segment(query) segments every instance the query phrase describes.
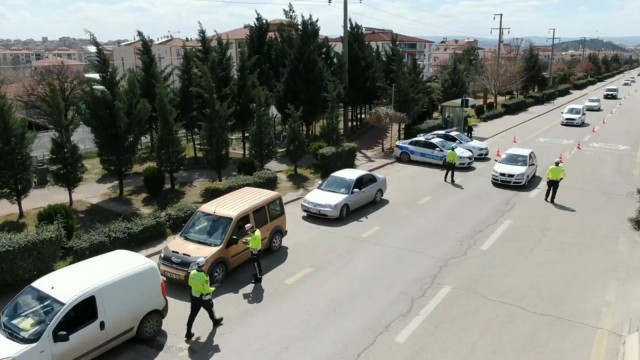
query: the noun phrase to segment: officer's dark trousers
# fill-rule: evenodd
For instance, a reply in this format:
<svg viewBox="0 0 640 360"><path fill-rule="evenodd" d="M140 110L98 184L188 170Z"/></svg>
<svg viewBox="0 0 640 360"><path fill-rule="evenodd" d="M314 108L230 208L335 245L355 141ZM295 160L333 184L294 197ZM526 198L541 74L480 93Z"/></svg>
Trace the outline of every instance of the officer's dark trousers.
<svg viewBox="0 0 640 360"><path fill-rule="evenodd" d="M213 323L215 320L215 315L213 309L213 300L203 300L202 298L191 295L191 306L190 313L188 318L187 327L187 333L191 333L192 326L198 313L200 310L200 308L204 308L208 314Z"/></svg>
<svg viewBox="0 0 640 360"><path fill-rule="evenodd" d="M559 185L560 181L556 180L548 180L547 183L547 187L548 185L545 195L545 200L548 199L550 193L551 191L551 197L550 201L554 203L556 195Z"/></svg>
<svg viewBox="0 0 640 360"><path fill-rule="evenodd" d="M254 250L251 251L252 255L251 255L254 265L255 275L253 276L257 279L261 279L263 274L262 271L261 263L260 258L261 258L262 250L252 251Z"/></svg>
<svg viewBox="0 0 640 360"><path fill-rule="evenodd" d="M446 168L444 179L446 182L449 172L451 172L451 181L454 182L455 166L456 168L455 163L450 162L446 162L445 166Z"/></svg>

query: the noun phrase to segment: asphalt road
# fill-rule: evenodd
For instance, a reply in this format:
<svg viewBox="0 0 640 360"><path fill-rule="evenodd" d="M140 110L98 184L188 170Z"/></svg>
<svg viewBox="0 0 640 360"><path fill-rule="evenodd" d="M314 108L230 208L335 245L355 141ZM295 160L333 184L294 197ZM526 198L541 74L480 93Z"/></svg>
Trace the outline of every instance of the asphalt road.
<svg viewBox="0 0 640 360"><path fill-rule="evenodd" d="M393 164L377 171L388 177L388 191L382 203L353 212L347 221L340 222L304 217L297 202L287 206L289 234L281 251L262 258L266 274L261 286L250 285L251 269L248 263L232 272L215 296L216 315L225 317L224 325L213 332L205 313L200 314L193 329L197 336L189 345L183 339L188 311L188 288L173 284L169 287L170 309L162 336L152 343L127 342L99 359L430 359L447 360L544 359L617 359L622 337L637 328L640 317L640 282L637 277L640 267L640 238L625 222L638 206L637 186L640 181L640 128L637 120L640 104L636 86L621 88L621 96L632 94L625 100L603 101L604 111L588 113L585 127L560 127L560 110L548 113L487 141L493 153L515 146L535 149L539 160L538 177L525 189L494 187L489 183L493 160L478 161L472 169L456 172L456 186L443 182L444 171L438 166L415 164ZM568 177L561 183L555 205L543 201L546 186L543 178L547 167L562 153ZM575 103L583 103L590 94Z"/></svg>

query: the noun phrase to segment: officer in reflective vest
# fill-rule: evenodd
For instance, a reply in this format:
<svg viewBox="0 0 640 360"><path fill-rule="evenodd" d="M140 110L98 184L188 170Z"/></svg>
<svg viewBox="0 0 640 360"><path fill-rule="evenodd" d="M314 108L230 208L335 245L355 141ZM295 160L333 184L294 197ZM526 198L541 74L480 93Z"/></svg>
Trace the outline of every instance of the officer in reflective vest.
<svg viewBox="0 0 640 360"><path fill-rule="evenodd" d="M213 284L213 288L209 284L209 277L203 268L206 263L206 259L202 257L197 259L196 264L197 268L191 271L188 279L188 283L191 288L191 308L187 323L187 328L185 337L187 341L193 339L192 326L194 321L201 308L204 308L212 322L214 327L221 326L224 317L216 318L213 308L212 294L220 284Z"/></svg>
<svg viewBox="0 0 640 360"><path fill-rule="evenodd" d="M456 151L455 153L456 145L453 145L449 151L447 152L445 162L446 171L445 173L444 180L446 183L449 172L451 172L451 184L455 184L454 176L455 172L455 168L458 163L458 157Z"/></svg>
<svg viewBox="0 0 640 360"><path fill-rule="evenodd" d="M550 202L554 203L559 184L564 178L566 175L564 168L560 164L560 159L557 159L553 165L549 167L546 174L548 187L545 194L545 201L549 201L548 200L549 195L551 191L551 198Z"/></svg>
<svg viewBox="0 0 640 360"><path fill-rule="evenodd" d="M255 228L251 223L245 225L245 228L249 235L248 239L243 240L243 243L248 245L251 252L251 256L253 260L254 264L254 268L256 272L253 275L253 280L250 282L253 284L258 284L262 282L262 269L260 259L262 252L262 239L260 230Z"/></svg>

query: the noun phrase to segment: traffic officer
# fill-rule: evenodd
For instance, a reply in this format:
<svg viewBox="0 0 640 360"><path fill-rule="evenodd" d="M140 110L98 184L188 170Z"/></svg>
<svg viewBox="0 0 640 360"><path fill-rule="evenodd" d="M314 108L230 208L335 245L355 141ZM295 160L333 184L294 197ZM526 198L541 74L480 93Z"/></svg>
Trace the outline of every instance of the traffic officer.
<svg viewBox="0 0 640 360"><path fill-rule="evenodd" d="M220 284L213 284L213 288L209 284L209 277L203 268L206 262L206 258L202 257L197 259L196 264L196 268L189 273L188 283L191 288L191 308L187 323L187 328L185 336L186 340L190 340L193 338L192 327L194 321L201 308L204 308L212 322L214 327L219 327L222 323L224 317L216 318L213 308L212 294Z"/></svg>
<svg viewBox="0 0 640 360"><path fill-rule="evenodd" d="M249 235L248 239L243 240L243 243L249 246L249 250L251 251L251 256L253 260L255 272L253 276L252 284L261 283L262 281L262 269L260 259L262 252L262 241L261 234L260 230L255 228L252 224L249 223L244 226L246 230Z"/></svg>
<svg viewBox="0 0 640 360"><path fill-rule="evenodd" d="M563 179L566 175L564 168L559 164L561 163L560 159L556 159L554 165L550 166L547 171L546 175L547 179L547 189L545 195L545 201L549 201L548 200L549 195L551 191L551 198L550 202L554 203L559 184Z"/></svg>
<svg viewBox="0 0 640 360"><path fill-rule="evenodd" d="M446 183L449 172L451 172L451 183L455 185L454 176L455 172L455 168L458 163L458 157L456 151L455 153L456 145L453 145L446 155L445 165L446 169L444 180Z"/></svg>

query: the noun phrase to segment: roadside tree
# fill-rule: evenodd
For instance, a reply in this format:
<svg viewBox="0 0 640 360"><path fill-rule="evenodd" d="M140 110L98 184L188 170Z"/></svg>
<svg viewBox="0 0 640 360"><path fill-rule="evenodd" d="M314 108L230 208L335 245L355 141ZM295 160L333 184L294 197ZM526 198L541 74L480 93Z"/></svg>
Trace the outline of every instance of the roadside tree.
<svg viewBox="0 0 640 360"><path fill-rule="evenodd" d="M157 112L156 117L158 120L158 131L156 145L156 165L160 170L169 175L170 187L173 191L175 188L175 174L183 168L185 161L185 147L179 135L180 124L176 123L176 112L171 105L168 90L160 84L156 92L157 98L156 110Z"/></svg>
<svg viewBox="0 0 640 360"><path fill-rule="evenodd" d="M297 174L298 164L307 151L307 144L302 122L301 117L301 110L296 110L291 106L288 111L290 119L287 128L286 153L287 156L294 166L294 173Z"/></svg>
<svg viewBox="0 0 640 360"><path fill-rule="evenodd" d="M266 164L276 156L276 150L272 120L270 116L270 104L268 91L257 84L259 83L255 79L250 85L255 89L254 102L252 106L252 113L255 114L255 119L249 135L250 151L251 156L255 159L260 168L263 169Z"/></svg>

